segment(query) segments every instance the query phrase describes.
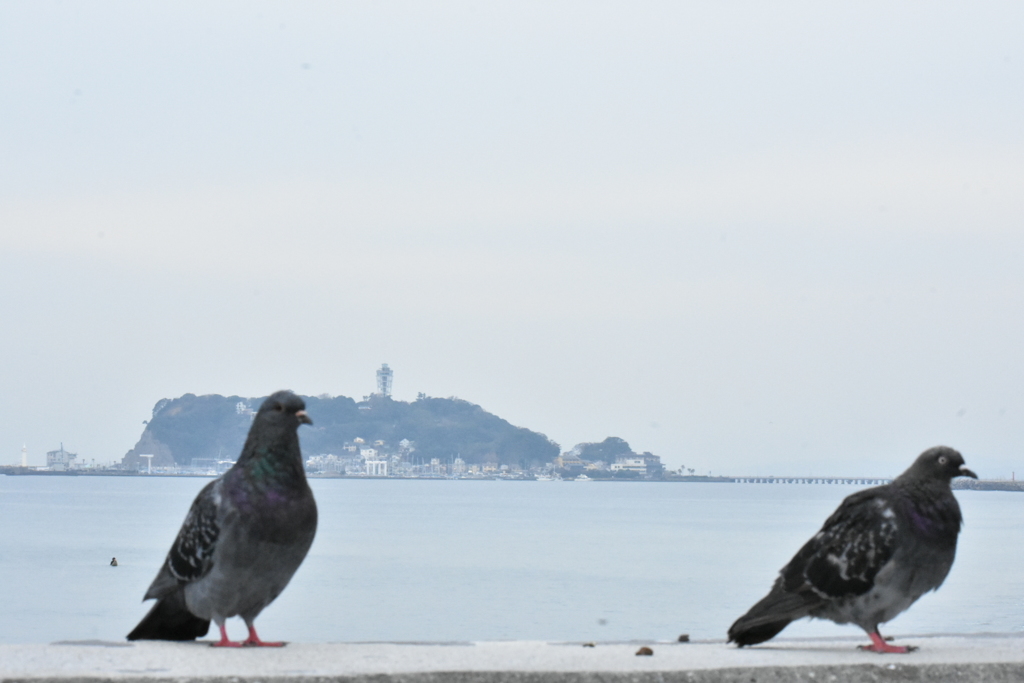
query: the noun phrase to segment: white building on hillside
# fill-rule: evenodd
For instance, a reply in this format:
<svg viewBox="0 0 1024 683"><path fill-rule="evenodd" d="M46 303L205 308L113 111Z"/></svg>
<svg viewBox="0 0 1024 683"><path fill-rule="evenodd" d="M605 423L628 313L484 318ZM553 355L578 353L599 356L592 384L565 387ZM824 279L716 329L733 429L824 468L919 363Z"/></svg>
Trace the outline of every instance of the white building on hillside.
<svg viewBox="0 0 1024 683"><path fill-rule="evenodd" d="M629 471L636 472L644 476L647 472L647 464L644 458L640 457L635 457L631 458L620 458L608 468L613 472L620 471Z"/></svg>
<svg viewBox="0 0 1024 683"><path fill-rule="evenodd" d="M379 460L366 460L364 464L365 468L365 472L367 476L377 476L384 477L388 476L388 461L383 459Z"/></svg>
<svg viewBox="0 0 1024 683"><path fill-rule="evenodd" d="M374 448L365 448L360 450L360 454L364 460L365 475L370 476L380 476L384 477L388 476L388 460L383 456Z"/></svg>

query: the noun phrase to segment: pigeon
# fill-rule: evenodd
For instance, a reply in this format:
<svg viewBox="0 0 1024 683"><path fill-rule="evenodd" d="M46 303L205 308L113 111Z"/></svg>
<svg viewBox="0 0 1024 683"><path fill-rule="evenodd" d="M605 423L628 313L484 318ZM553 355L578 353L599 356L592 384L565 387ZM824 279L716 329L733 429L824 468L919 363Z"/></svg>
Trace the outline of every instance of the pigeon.
<svg viewBox="0 0 1024 683"><path fill-rule="evenodd" d="M312 424L301 398L289 391L279 391L265 400L256 414L240 456L232 469L200 490L160 570L143 599L157 599L156 604L128 636L128 640L193 640L206 634L212 619L220 629L220 640L214 646L281 646L285 643L262 642L253 625L257 615L281 593L302 562L313 541L317 524L317 508L304 472L297 431L300 424ZM248 638L242 643L229 640L224 620L241 615L248 629Z"/></svg>
<svg viewBox="0 0 1024 683"><path fill-rule="evenodd" d="M957 539L962 523L961 511L949 485L953 477L978 477L965 466L961 453L941 445L924 451L906 471L889 484L860 491L847 497L821 528L782 569L770 592L734 623L728 631L729 640L741 647L768 641L796 619L808 617L829 619L839 624L852 623L864 629L873 643L860 648L879 653L907 653L916 648L887 644L877 627L899 615L925 593L940 587L954 562Z"/></svg>

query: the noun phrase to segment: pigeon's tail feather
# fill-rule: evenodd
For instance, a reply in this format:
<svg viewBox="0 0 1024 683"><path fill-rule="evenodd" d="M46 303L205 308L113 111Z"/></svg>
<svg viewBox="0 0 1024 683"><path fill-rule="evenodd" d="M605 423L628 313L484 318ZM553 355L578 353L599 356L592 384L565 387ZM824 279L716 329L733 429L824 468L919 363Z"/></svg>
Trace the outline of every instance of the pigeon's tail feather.
<svg viewBox="0 0 1024 683"><path fill-rule="evenodd" d="M159 600L127 637L128 641L139 640L160 640L181 641L194 640L207 634L210 621L196 616L189 612L185 604L183 589L178 589Z"/></svg>
<svg viewBox="0 0 1024 683"><path fill-rule="evenodd" d="M729 642L734 642L741 647L762 643L772 638L784 629L792 621L788 619L783 619L778 621L755 625L746 625L739 623L743 620L739 620L729 629Z"/></svg>
<svg viewBox="0 0 1024 683"><path fill-rule="evenodd" d="M767 596L757 603L731 626L728 632L729 642L734 642L741 646L753 645L769 640L779 633L792 621L807 616L820 600L816 596L787 592L777 585Z"/></svg>

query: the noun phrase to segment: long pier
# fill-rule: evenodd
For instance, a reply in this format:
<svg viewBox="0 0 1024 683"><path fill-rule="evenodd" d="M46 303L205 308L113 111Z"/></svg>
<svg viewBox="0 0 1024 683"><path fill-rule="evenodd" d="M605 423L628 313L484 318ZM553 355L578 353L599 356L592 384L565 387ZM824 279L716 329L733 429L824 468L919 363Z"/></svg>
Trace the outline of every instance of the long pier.
<svg viewBox="0 0 1024 683"><path fill-rule="evenodd" d="M844 477L732 477L734 483L784 484L822 484L845 485L864 485L868 486L888 484L893 480L886 478Z"/></svg>

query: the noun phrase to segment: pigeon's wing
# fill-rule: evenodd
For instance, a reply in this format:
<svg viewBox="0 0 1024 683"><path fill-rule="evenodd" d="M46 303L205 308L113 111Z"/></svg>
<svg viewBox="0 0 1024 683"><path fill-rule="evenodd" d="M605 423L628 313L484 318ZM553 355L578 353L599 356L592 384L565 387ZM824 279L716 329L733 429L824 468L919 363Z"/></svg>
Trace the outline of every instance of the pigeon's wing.
<svg viewBox="0 0 1024 683"><path fill-rule="evenodd" d="M221 479L210 483L202 489L193 502L189 511L160 571L148 590L144 599L163 597L179 585L197 580L207 574L213 566L213 555L220 530L218 520L221 497L220 492Z"/></svg>
<svg viewBox="0 0 1024 683"><path fill-rule="evenodd" d="M211 569L213 552L219 533L219 527L217 519L220 500L219 487L220 481L216 480L205 487L195 499L172 547L168 554L167 565L171 572L179 581L190 582L202 577Z"/></svg>
<svg viewBox="0 0 1024 683"><path fill-rule="evenodd" d="M820 531L805 544L789 564L783 569L781 577L787 591L810 590L825 599L860 595L869 591L879 570L892 558L896 547L897 517L883 493L883 486L856 493L848 497L825 523Z"/></svg>

